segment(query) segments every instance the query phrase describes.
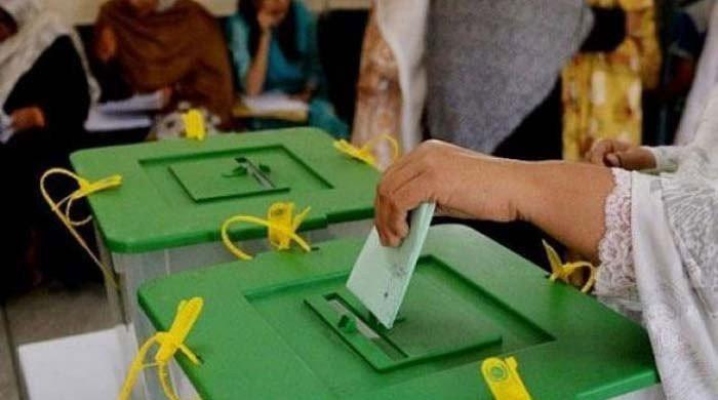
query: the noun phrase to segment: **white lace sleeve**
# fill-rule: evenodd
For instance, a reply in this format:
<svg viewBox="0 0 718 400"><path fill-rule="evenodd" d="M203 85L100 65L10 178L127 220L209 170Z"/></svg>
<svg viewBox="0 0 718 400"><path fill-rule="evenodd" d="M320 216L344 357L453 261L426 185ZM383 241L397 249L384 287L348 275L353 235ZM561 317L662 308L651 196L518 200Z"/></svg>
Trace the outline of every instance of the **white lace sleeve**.
<svg viewBox="0 0 718 400"><path fill-rule="evenodd" d="M676 170L680 159L684 152L684 146L660 146L656 147L643 147L652 153L656 161L656 170L662 172L672 172Z"/></svg>
<svg viewBox="0 0 718 400"><path fill-rule="evenodd" d="M604 304L640 322L640 305L637 294L635 273L633 263L633 254L631 230L631 173L621 169L612 169L615 186L607 198L605 206L605 232L598 249L600 264L597 275L595 294Z"/></svg>

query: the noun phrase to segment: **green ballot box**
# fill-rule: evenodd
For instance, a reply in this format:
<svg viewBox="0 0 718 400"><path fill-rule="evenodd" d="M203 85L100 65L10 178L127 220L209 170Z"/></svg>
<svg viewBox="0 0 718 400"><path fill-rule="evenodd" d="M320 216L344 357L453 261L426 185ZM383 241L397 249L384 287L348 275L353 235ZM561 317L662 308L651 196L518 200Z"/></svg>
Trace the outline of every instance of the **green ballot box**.
<svg viewBox="0 0 718 400"><path fill-rule="evenodd" d="M91 181L114 175L122 176L122 186L94 194L89 199L104 258L119 276L120 291L110 290L112 303L129 330L126 354L132 355L136 349L136 340L143 341L151 331L149 323L139 310L136 301L137 288L145 281L182 271L237 259L222 244L220 231L224 221L236 214L264 218L274 202L293 202L298 213L306 207L312 207L298 230L312 244L336 237L365 237L371 229L375 188L380 175L374 168L337 151L329 134L309 127L274 131L214 136L203 141L174 140L80 151L72 155L71 160L77 174ZM237 223L230 227L229 234L242 250L251 254L269 249L266 227L249 223Z"/></svg>
<svg viewBox="0 0 718 400"><path fill-rule="evenodd" d="M264 253L250 263L231 263L171 276L145 284L139 291L139 302L158 331L168 331L181 300L201 296L205 305L185 344L203 360L198 366L180 354L175 355L184 373L174 372L175 383L185 388L187 379L203 400L248 399L493 399L481 369L482 362L490 357L515 358L519 377L534 400L605 399L643 391L659 383L647 334L640 326L600 304L594 299L565 284L550 282L545 272L496 243L467 228L454 225L432 227L393 328L386 331L344 287L364 241L345 238L321 244L310 253Z"/></svg>

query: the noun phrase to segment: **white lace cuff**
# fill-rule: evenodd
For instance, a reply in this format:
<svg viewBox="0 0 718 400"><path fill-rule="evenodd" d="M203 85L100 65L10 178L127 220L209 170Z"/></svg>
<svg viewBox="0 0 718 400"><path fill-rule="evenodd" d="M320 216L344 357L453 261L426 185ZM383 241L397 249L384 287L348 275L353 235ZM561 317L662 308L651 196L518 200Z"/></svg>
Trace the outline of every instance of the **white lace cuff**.
<svg viewBox="0 0 718 400"><path fill-rule="evenodd" d="M600 263L594 293L602 302L622 313L636 319L640 318L640 305L637 294L635 272L633 264L633 252L631 230L631 173L621 169L612 169L615 186L613 190L606 199L605 210L605 233L599 244L598 250Z"/></svg>
<svg viewBox="0 0 718 400"><path fill-rule="evenodd" d="M647 147L648 146L642 147L652 153L656 162L656 170L662 172L672 172L676 170L684 148L683 146L669 146Z"/></svg>

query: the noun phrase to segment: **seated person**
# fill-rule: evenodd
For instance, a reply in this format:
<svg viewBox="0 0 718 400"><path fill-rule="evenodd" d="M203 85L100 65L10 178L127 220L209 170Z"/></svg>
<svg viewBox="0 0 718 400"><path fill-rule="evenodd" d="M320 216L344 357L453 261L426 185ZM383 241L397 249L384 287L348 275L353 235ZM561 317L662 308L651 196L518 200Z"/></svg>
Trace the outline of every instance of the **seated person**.
<svg viewBox="0 0 718 400"><path fill-rule="evenodd" d="M117 96L162 91L168 99L170 109L182 102L188 102L194 107L204 108L218 117L223 128L231 125L231 111L233 100L231 68L222 33L214 17L200 5L191 0L111 0L102 6L96 25L96 42L94 48L95 58L107 69L117 69L129 89L126 94L116 87L112 91L121 93Z"/></svg>
<svg viewBox="0 0 718 400"><path fill-rule="evenodd" d="M238 12L228 19L227 26L230 51L233 58L236 78L244 95L255 96L266 92L281 91L309 104L309 125L323 129L336 137L343 138L348 137L348 126L335 115L333 107L326 96L325 81L318 56L315 18L302 2L295 0L245 0L239 2ZM255 121L254 129L261 129L262 125L259 121Z"/></svg>
<svg viewBox="0 0 718 400"><path fill-rule="evenodd" d="M0 209L4 213L1 219L5 233L0 253L4 276L0 280L0 284L14 287L0 287L0 297L11 289L16 289L21 278L38 283L40 276L40 255L52 263L52 273L65 272L60 269L79 267L67 261L69 252L60 248L71 240L42 199L39 189L39 178L44 171L52 167L69 167L68 154L81 146L85 138L83 127L91 101L90 88L95 85L84 69L82 53L73 30L60 22L58 16L47 11L39 0L8 0L0 3L0 167L3 172L0 183L4 193L0 201ZM42 252L37 251L40 243Z"/></svg>
<svg viewBox="0 0 718 400"><path fill-rule="evenodd" d="M408 233L407 212L423 202L436 202L441 213L457 217L505 222L521 220L535 224L570 248L599 263L595 293L603 302L643 322L648 332L665 394L668 399L718 399L718 286L718 126L718 91L713 91L694 141L686 147L667 147L650 150L614 141L599 141L588 154L596 166L562 161L526 162L491 157L437 141L427 142L389 168L385 173L378 189L375 220L380 237L385 245L397 246ZM656 168L662 171L659 176L622 170Z"/></svg>

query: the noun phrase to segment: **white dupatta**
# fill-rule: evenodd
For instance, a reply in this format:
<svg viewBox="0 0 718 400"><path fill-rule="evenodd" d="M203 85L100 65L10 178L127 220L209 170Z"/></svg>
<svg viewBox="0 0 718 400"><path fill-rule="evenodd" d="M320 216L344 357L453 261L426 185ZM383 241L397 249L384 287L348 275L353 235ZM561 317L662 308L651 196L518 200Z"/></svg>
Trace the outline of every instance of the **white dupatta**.
<svg viewBox="0 0 718 400"><path fill-rule="evenodd" d="M718 91L714 90L710 95L694 139L689 145L669 152L678 166L675 173L664 173L657 177L634 172L632 178L632 237L636 282L642 310L644 324L649 334L665 394L670 399L683 400L700 399L711 400L718 399Z"/></svg>

